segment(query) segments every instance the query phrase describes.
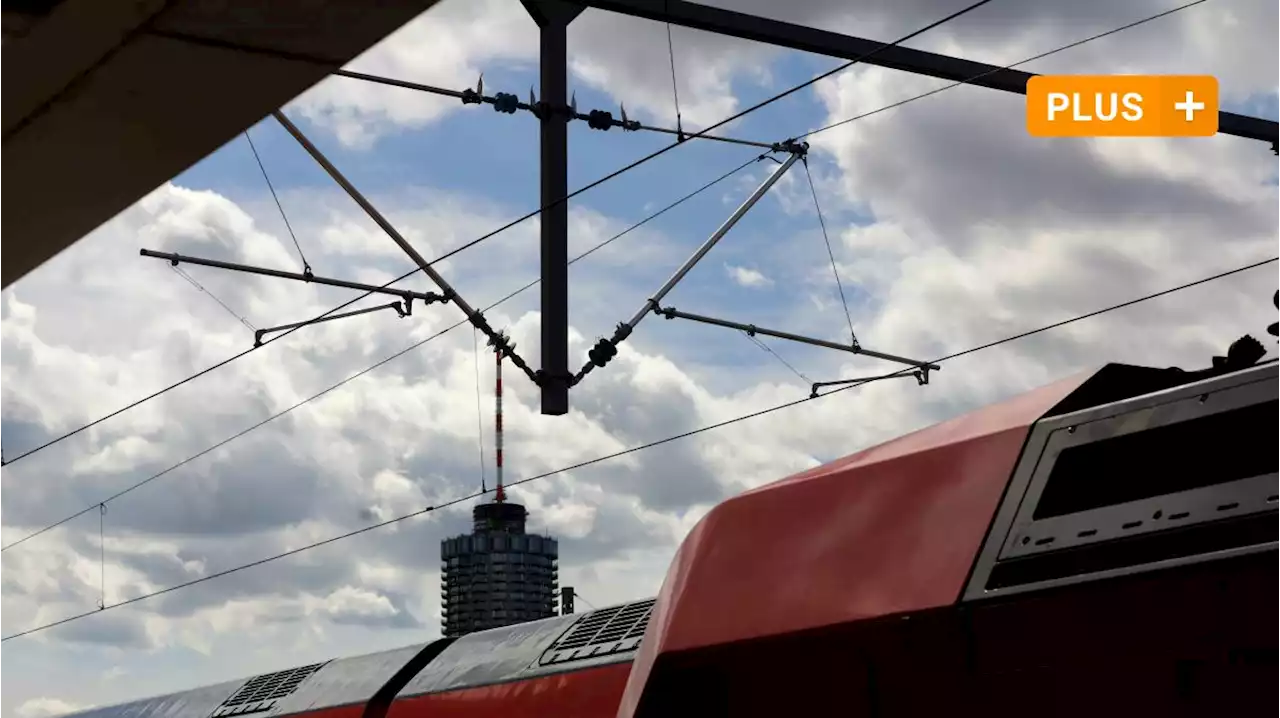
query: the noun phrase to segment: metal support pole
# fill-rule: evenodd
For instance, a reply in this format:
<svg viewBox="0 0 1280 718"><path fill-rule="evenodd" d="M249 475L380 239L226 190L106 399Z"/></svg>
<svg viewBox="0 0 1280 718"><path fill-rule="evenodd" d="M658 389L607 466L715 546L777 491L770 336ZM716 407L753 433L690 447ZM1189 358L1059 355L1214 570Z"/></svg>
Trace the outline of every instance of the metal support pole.
<svg viewBox="0 0 1280 718"><path fill-rule="evenodd" d="M555 0L523 0L523 5L539 27L540 45L540 170L541 205L545 208L541 216L540 260L541 270L541 412L545 415L562 415L568 413L568 392L572 379L568 366L568 293L567 202L561 200L568 195L567 160L567 128L570 111L568 107L566 29L584 8Z"/></svg>
<svg viewBox="0 0 1280 718"><path fill-rule="evenodd" d="M483 315L469 305L456 291L431 265L347 179L293 123L278 109L271 114L284 127L330 176L419 267L443 292L445 300L454 302L472 324L492 340L498 333L492 329ZM516 365L536 382L536 376L524 361L503 344L498 347L508 355Z"/></svg>
<svg viewBox="0 0 1280 718"><path fill-rule="evenodd" d="M335 314L315 319L259 329L255 331L255 346L262 345L262 338L267 334L338 319L351 317L391 308L395 309L401 318L409 315L408 305L403 305L399 302L390 302L390 303L348 312Z"/></svg>
<svg viewBox="0 0 1280 718"><path fill-rule="evenodd" d="M752 336L758 334L800 343L827 348L894 362L929 370L940 370L939 365L899 356L870 350L862 347L848 344L842 344L782 331L680 311L674 308L659 308L655 312L669 319L676 318L743 331Z"/></svg>
<svg viewBox="0 0 1280 718"><path fill-rule="evenodd" d="M712 234L638 310L631 319L618 325L612 337L600 340L589 352L589 360L572 380L575 384L580 381L596 367L605 365L616 353L616 347L629 336L646 315L659 309L661 301L795 163L805 155L809 146L804 143L796 144L789 141L783 144L790 155L775 168L773 172Z"/></svg>
<svg viewBox="0 0 1280 718"><path fill-rule="evenodd" d="M140 249L141 256L169 260L174 266L185 263L279 278L356 290L399 297L405 299L418 299L427 304L444 301L444 296L437 294L390 288L317 276L313 274L290 272L171 253Z"/></svg>

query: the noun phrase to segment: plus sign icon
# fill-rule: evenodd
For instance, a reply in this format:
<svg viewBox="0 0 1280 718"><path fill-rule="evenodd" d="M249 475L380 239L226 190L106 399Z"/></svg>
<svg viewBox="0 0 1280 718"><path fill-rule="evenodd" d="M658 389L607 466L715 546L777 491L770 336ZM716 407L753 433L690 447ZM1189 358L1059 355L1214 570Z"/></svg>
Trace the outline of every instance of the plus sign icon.
<svg viewBox="0 0 1280 718"><path fill-rule="evenodd" d="M1034 136L1049 137L1090 136L1132 137L1211 136L1218 131L1218 82L1213 76L1145 76L1135 75L1073 76L1034 76L1028 81L1026 120L1028 132Z"/></svg>

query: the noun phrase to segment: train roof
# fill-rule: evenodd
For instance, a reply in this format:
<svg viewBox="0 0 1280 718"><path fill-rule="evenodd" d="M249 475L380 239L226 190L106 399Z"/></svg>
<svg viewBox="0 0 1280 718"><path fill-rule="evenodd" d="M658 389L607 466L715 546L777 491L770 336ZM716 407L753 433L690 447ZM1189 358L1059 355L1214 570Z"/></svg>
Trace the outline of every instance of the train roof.
<svg viewBox="0 0 1280 718"><path fill-rule="evenodd" d="M454 639L442 639L354 657L335 659L192 689L68 714L77 718L226 718L251 715L255 718L271 718L317 710L351 706L357 715L371 702L506 683L632 660L646 628L654 598L473 633Z"/></svg>
<svg viewBox="0 0 1280 718"><path fill-rule="evenodd" d="M1063 380L747 492L718 504L688 535L673 560L659 594L647 634L631 672L618 716L634 716L659 656L947 606L963 599L1109 575L1168 560L1197 560L1231 539L1233 551L1275 550L1274 531L1214 539L1215 543L1130 552L1128 558L1093 557L1084 569L1062 560L1062 550L1122 541L1169 525L1151 517L1183 518L1181 526L1224 518L1212 507L1275 521L1276 456L1272 444L1263 452L1245 436L1276 436L1277 370L1274 361L1240 370L1223 360L1212 369L1196 372L1113 364ZM1042 519L1035 504L1051 494L1044 485L1068 450L1127 436L1139 439L1117 454L1116 441L1078 462L1093 481L1070 477L1088 497L1073 496L1073 514ZM1153 451L1170 452L1135 495L1115 491L1117 474L1148 459ZM1222 452L1255 458L1236 462L1221 476L1178 465L1203 467L1206 441ZM1165 436L1174 447L1163 449L1142 438L1168 429L1185 434L1193 421L1202 438ZM990 580L1012 564L1020 585L997 585Z"/></svg>

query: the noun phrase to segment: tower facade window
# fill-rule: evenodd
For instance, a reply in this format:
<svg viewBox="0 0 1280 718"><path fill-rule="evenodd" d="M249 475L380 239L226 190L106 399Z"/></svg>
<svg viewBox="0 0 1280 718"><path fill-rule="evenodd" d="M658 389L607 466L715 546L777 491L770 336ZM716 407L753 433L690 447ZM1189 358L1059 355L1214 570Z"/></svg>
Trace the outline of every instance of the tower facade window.
<svg viewBox="0 0 1280 718"><path fill-rule="evenodd" d="M443 635L454 637L481 630L557 616L558 572L558 542L554 538L525 534L527 510L521 505L506 501L478 504L473 510L473 533L442 540L441 545Z"/></svg>

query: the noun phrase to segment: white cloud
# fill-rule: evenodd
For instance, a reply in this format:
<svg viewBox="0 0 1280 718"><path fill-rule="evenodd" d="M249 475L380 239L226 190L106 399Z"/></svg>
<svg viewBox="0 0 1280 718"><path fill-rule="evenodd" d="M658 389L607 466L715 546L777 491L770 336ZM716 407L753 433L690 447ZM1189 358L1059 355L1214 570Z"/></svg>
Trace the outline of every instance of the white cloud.
<svg viewBox="0 0 1280 718"><path fill-rule="evenodd" d="M774 283L772 280L757 269L732 265L725 263L725 269L727 274L734 282L741 286L749 288L758 288L770 286Z"/></svg>
<svg viewBox="0 0 1280 718"><path fill-rule="evenodd" d="M1274 159L1263 145L1234 138L1055 142L1025 137L1018 98L975 88L959 88L819 136L811 158L859 338L871 348L929 359L1276 253ZM465 327L443 336L109 505L102 544L93 512L3 554L6 633L93 608L101 594L120 600L462 496L478 487L477 410L486 451L492 451L488 396L493 367L480 356L481 407L477 409L473 339ZM1242 332L1260 333L1274 318L1275 269L1270 267L948 363L929 387L883 383L511 489L543 529L562 538L562 579L598 606L653 594L678 541L714 502L734 493L1104 361L1200 367ZM438 632L438 539L467 530L469 505L461 504L336 544L11 642L3 712L56 702L101 703L424 639ZM137 258L137 245L277 267L297 267L290 241L256 222L252 209L217 193L169 185L4 292L2 390L6 457L249 347L250 333L156 260ZM402 320L382 313L309 328L4 470L3 539L6 543L164 468L455 322L456 310L438 306ZM569 416L542 417L535 388L511 375L506 396L508 477L531 476L800 397L804 392L766 356L721 330L650 320L608 365L575 389ZM690 280L699 311L775 324L806 335L833 336L845 320L832 296L781 292L765 306L744 306L738 285L806 286L803 280L830 276L829 260L810 229L760 232L743 223L718 270ZM1235 94L1275 90L1274 37L1262 31L1231 36L1238 58L1195 24L1220 20L1190 11L1160 31L1068 55L1060 67L1212 68ZM409 47L366 58L367 67L426 81L469 84L487 58L528 59L515 21L484 19L519 6L447 4L434 29L414 24L393 41ZM594 338L659 281L689 250L657 230L642 230L574 267L572 357L581 358ZM315 271L345 277L392 277L409 269L392 244L333 192L285 190ZM428 257L499 226L518 213L501 202L452 189L408 188L373 199ZM1088 32L1061 3L1005 5L1006 16L973 17L919 44L981 59L1007 61ZM536 276L537 224L531 221L451 260L442 270L473 304L485 305ZM314 316L351 296L344 291L191 268L203 285L260 326ZM662 112L662 64L640 67L641 44L665 60L665 35L602 33L582 40L581 73L642 96L627 105ZM364 142L393 126L423 127L444 109L322 89L299 102L350 142ZM823 115L796 118L814 126L902 98L937 83L865 67L819 85ZM946 13L923 2L870 4L857 15L819 1L797 8L797 16L887 39ZM487 313L532 358L540 350L536 291ZM788 346L784 351L818 379L864 375L884 364ZM741 103L723 82L735 73L774 72L754 57L708 65L707 115ZM624 223L583 203L571 207L571 244L577 251L615 233ZM1227 13L1245 28L1274 27L1274 3L1237 3ZM425 74L425 42L452 32L440 75ZM1093 25L1114 25L1109 4L1070 9ZM697 66L697 57L677 34L677 61ZM1157 42L1171 36L1183 50L1171 54ZM696 52L733 54L714 42Z"/></svg>
<svg viewBox="0 0 1280 718"><path fill-rule="evenodd" d="M18 709L18 715L22 718L50 718L85 709L89 706L66 702L57 698L45 697L28 699Z"/></svg>

